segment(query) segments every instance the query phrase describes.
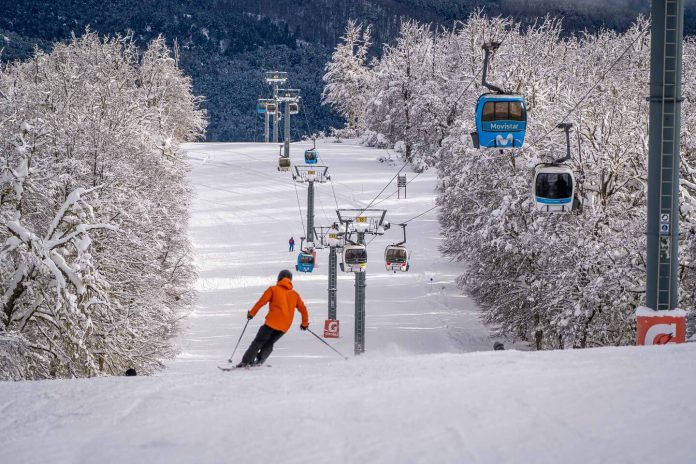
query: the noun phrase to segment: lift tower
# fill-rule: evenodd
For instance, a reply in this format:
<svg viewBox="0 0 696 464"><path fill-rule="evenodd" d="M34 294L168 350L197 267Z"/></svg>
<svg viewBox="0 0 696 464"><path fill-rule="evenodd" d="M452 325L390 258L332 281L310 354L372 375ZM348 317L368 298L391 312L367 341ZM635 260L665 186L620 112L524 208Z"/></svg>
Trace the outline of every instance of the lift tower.
<svg viewBox="0 0 696 464"><path fill-rule="evenodd" d="M340 231L340 227L337 223L329 227L315 227L315 236L321 238L321 246L329 246L328 275L328 320L333 321L337 320L337 271L338 267L337 252L341 246L341 236L343 235Z"/></svg>
<svg viewBox="0 0 696 464"><path fill-rule="evenodd" d="M294 165L295 172L293 175L293 180L300 183L308 183L307 214L307 239L308 243L314 243L314 186L315 182L324 183L330 180L328 173L328 166L312 165Z"/></svg>
<svg viewBox="0 0 696 464"><path fill-rule="evenodd" d="M269 122L271 117L275 117L275 113L277 112L277 102L273 99L257 99L257 112L264 115L264 142L268 144L270 140L269 131Z"/></svg>
<svg viewBox="0 0 696 464"><path fill-rule="evenodd" d="M675 308L677 303L678 225L679 172L680 160L679 146L680 136L681 78L683 29L683 0L652 0L652 7L649 141L648 194L647 306L656 310L670 310Z"/></svg>
<svg viewBox="0 0 696 464"><path fill-rule="evenodd" d="M339 222L344 225L346 234L355 234L358 239L354 242L359 245L365 245L365 235L383 235L385 230L384 221L387 211L382 209L338 209L337 212ZM365 328L366 306L365 302L366 292L366 272L355 272L355 313L354 344L354 352L357 356L365 351Z"/></svg>
<svg viewBox="0 0 696 464"><path fill-rule="evenodd" d="M268 84L273 86L273 99L276 100L276 108L277 106L277 97L279 85L283 84L288 81L288 76L287 72L277 71L269 71L265 73L265 80ZM278 127L279 113L277 110L273 116L273 142L278 144Z"/></svg>
<svg viewBox="0 0 696 464"><path fill-rule="evenodd" d="M652 0L651 13L652 17L651 36L649 138L647 219L647 261L646 306L657 313L674 310L678 303L679 185L680 151L680 111L683 98L681 92L684 0ZM646 333L655 334L655 328L659 326L652 315L638 314L638 343L653 344L658 337L646 337ZM684 315L675 316L674 321L662 321L662 326L671 327L673 322L674 329L666 330L661 340L674 341L683 341Z"/></svg>
<svg viewBox="0 0 696 464"><path fill-rule="evenodd" d="M277 94L277 100L284 103L284 157L289 157L290 131L290 118L291 114L295 114L299 111L300 89L278 89Z"/></svg>

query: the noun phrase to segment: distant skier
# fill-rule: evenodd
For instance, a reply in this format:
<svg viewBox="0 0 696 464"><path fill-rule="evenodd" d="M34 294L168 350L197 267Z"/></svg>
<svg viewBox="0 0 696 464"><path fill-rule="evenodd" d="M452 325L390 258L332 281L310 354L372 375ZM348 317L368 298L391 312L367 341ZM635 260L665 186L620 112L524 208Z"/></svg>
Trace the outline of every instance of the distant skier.
<svg viewBox="0 0 696 464"><path fill-rule="evenodd" d="M294 249L295 242L293 237L292 236L289 240L289 252L292 252Z"/></svg>
<svg viewBox="0 0 696 464"><path fill-rule="evenodd" d="M265 324L261 326L255 338L243 356L242 360L236 367L245 367L263 364L273 351L273 345L290 329L294 316L295 308L302 314L301 330L307 330L309 326L307 309L299 294L293 289L292 280L292 273L288 270L282 270L278 276L276 285L268 288L248 313L247 318L252 319L265 304L269 302L269 311L265 320Z"/></svg>

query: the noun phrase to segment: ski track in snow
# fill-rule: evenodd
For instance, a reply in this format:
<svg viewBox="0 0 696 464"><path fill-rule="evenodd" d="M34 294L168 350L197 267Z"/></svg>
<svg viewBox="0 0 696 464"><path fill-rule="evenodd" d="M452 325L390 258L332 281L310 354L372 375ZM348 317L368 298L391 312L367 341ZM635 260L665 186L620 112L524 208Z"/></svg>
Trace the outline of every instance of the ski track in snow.
<svg viewBox="0 0 696 464"><path fill-rule="evenodd" d="M246 312L283 267L293 270L295 285L309 306L311 327L320 334L327 311L326 249L318 252L319 268L309 276L294 272L296 254L286 251L290 234L299 242L302 227L290 174L275 171L277 146L258 144L191 144L186 147L192 162L191 180L195 187L191 233L200 272L198 304L183 324L180 355L158 376L0 383L0 446L3 463L375 463L688 463L696 457L696 406L690 399L696 386L696 345L611 348L546 352L488 351L493 343L471 300L458 292L454 282L462 267L439 256L437 210L409 223L406 236L414 257L409 274L388 274L382 265L384 246L402 240L397 227L368 246L366 354L353 358L353 275L339 275L338 308L342 338L328 342L352 358L344 362L309 334L298 331L299 318L276 346L269 369L220 372L215 365L225 363L245 323ZM383 151L346 144L320 144L320 163L328 163L340 207L365 207L401 166L376 162ZM397 224L433 206L435 174L427 171L408 185L408 199L389 198L377 206L389 209L387 220ZM327 225L335 219L335 202L330 184L316 185L316 225ZM263 320L259 315L250 324L234 360L239 360ZM293 161L298 161L307 144L292 144ZM297 185L305 216L306 186ZM416 175L405 168L409 180ZM395 191L390 186L382 197Z"/></svg>

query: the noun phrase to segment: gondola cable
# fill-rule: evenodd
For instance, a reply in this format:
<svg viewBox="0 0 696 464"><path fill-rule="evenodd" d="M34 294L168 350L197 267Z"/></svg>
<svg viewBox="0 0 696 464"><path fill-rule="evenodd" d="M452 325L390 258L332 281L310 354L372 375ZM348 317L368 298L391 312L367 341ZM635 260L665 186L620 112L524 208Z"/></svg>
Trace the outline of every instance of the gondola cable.
<svg viewBox="0 0 696 464"><path fill-rule="evenodd" d="M635 44L639 39L648 33L647 29L643 34L638 34L634 39L612 63L602 74L600 78L594 82L594 84L587 90L583 96L565 115L560 121L559 124L564 123L572 113L576 111L582 102L583 103L596 87L605 79L608 74L622 59ZM559 126L555 126L544 133L544 134L537 138L528 145L519 151L516 156L521 155L527 149L538 144L543 139L556 129Z"/></svg>
<svg viewBox="0 0 696 464"><path fill-rule="evenodd" d="M401 172L407 165L409 161L404 161L403 165L402 166L397 172L382 189L372 200L366 207L362 209L358 215L359 216L373 205L375 202Z"/></svg>
<svg viewBox="0 0 696 464"><path fill-rule="evenodd" d="M292 182L294 186L296 195L299 214L301 220L303 232L303 234L306 238L307 234L307 231L306 231L303 218L301 208L299 196L297 189L297 185L295 181L292 181Z"/></svg>

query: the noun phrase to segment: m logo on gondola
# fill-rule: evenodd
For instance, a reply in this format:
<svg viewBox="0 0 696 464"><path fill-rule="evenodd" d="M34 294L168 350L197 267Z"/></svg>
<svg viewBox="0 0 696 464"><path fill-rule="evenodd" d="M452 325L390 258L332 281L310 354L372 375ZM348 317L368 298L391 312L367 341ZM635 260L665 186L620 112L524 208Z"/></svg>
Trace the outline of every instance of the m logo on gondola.
<svg viewBox="0 0 696 464"><path fill-rule="evenodd" d="M510 144L514 145L514 137L512 134L508 134L504 139L501 135L497 135L496 140L496 146L507 146L509 142Z"/></svg>

